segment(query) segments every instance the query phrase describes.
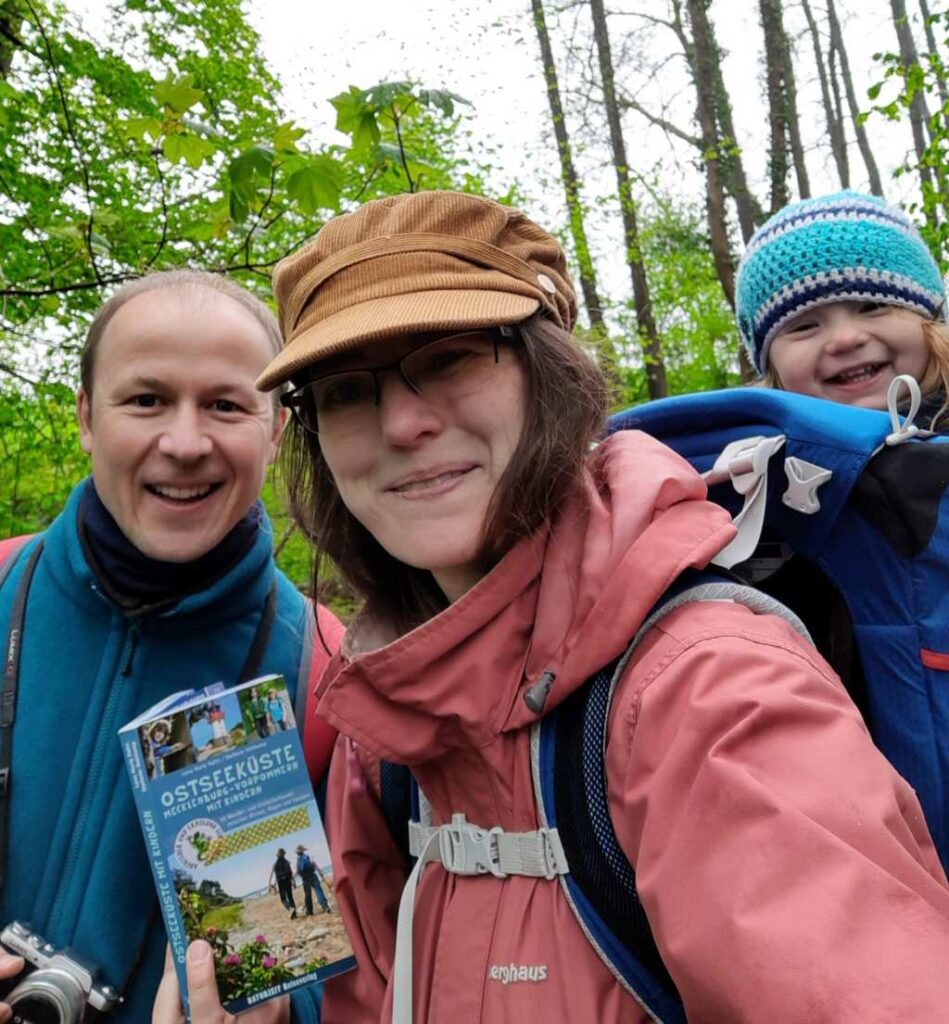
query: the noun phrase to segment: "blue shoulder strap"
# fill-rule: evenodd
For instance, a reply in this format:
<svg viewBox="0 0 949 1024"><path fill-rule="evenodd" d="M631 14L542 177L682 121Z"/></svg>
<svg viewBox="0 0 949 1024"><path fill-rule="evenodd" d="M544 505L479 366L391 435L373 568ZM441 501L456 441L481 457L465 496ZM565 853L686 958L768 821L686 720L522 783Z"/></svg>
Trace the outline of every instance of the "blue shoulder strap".
<svg viewBox="0 0 949 1024"><path fill-rule="evenodd" d="M789 620L798 631L808 635L800 619L765 594L715 574L689 571L675 583L651 612L625 652L532 728L532 767L541 825L558 829L570 870L559 878L569 904L595 949L619 982L633 995L653 1020L664 1023L685 1024L685 1011L674 983L663 962L637 891L635 871L616 838L608 805L605 757L608 718L613 692L642 636L668 613L684 604L702 600L730 600L745 604L757 612L776 613Z"/></svg>

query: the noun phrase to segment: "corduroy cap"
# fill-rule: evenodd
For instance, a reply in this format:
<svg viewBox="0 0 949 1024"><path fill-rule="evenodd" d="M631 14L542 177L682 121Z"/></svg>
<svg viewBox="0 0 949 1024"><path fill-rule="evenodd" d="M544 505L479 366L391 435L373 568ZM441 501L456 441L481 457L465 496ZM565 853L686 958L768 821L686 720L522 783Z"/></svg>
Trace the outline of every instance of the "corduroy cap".
<svg viewBox="0 0 949 1024"><path fill-rule="evenodd" d="M517 210L482 197L447 191L431 191L379 199L329 221L312 240L276 266L273 284L285 345L257 381L258 389L269 390L291 378L302 368L369 341L422 332L464 330L516 324L540 309L558 325L571 331L576 317L576 300L561 247L555 238Z"/></svg>

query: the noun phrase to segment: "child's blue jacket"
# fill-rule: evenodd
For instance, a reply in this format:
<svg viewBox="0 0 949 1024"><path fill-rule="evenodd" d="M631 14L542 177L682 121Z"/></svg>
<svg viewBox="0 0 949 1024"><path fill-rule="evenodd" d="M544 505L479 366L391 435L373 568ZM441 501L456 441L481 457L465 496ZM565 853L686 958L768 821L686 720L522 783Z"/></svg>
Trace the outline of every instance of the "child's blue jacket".
<svg viewBox="0 0 949 1024"><path fill-rule="evenodd" d="M272 530L266 518L251 551L211 586L158 613L127 617L103 592L83 553L78 531L79 485L48 530L30 590L23 630L20 681L13 738L8 869L1 894L3 923L20 919L59 947L68 946L98 965L106 982L119 987L132 972L125 1003L109 1018L117 1024L148 1022L163 966L166 938L116 730L169 693L219 681L237 682L274 581L278 606L259 672L283 674L292 697L310 661L306 600L272 562ZM38 540L30 541L0 589L0 634L5 645L13 598L29 552ZM293 995L294 1024L317 1022L319 993L311 988Z"/></svg>

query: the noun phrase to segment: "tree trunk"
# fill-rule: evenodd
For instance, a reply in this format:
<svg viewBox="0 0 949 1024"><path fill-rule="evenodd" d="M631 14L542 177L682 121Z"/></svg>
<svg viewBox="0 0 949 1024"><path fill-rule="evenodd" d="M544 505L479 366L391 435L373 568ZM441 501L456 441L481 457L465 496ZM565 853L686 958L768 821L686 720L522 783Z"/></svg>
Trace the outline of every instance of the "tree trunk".
<svg viewBox="0 0 949 1024"><path fill-rule="evenodd" d="M842 188L850 188L850 174L846 139L840 114L839 93L836 111L833 103L827 69L824 62L823 53L817 25L812 13L808 0L802 0L802 5L812 41L816 65L832 154L837 170L839 180Z"/></svg>
<svg viewBox="0 0 949 1024"><path fill-rule="evenodd" d="M735 262L728 235L723 174L721 157L722 141L718 135L714 105L716 94L716 64L721 63L712 27L707 16L707 0L686 0L692 35L691 43L682 36L695 87L697 102L696 115L702 139L703 158L706 172L706 208L713 262L726 299L734 311L735 305ZM739 349L739 361L743 379L750 380L755 375L742 345ZM678 19L678 4L675 4L676 15Z"/></svg>
<svg viewBox="0 0 949 1024"><path fill-rule="evenodd" d="M796 81L794 73L793 57L788 36L783 24L783 16L780 4L776 4L777 23L784 75L784 99L791 151L800 198L808 198L811 194L800 127L797 99Z"/></svg>
<svg viewBox="0 0 949 1024"><path fill-rule="evenodd" d="M924 31L929 52L935 60L939 57L936 39L932 26L932 17L927 0L919 0L919 4L923 18ZM947 129L949 129L949 89L944 76L938 76L937 81L938 93L941 101L943 116Z"/></svg>
<svg viewBox="0 0 949 1024"><path fill-rule="evenodd" d="M932 185L933 174L925 159L925 153L929 143L928 134L929 115L923 89L916 89L909 107L910 123L921 184L925 188ZM910 68L920 63L908 18L904 0L891 0L892 19L898 40L901 64L903 69L904 81Z"/></svg>
<svg viewBox="0 0 949 1024"><path fill-rule="evenodd" d="M534 24L540 48L544 75L554 134L557 146L570 226L578 265L581 287L591 326L596 329L603 327L602 309L597 287L594 269L585 232L584 217L578 180L572 158L572 153L560 93L556 67L550 42L542 0L531 0Z"/></svg>
<svg viewBox="0 0 949 1024"><path fill-rule="evenodd" d="M871 191L874 195L883 196L882 181L863 125L860 119L860 112L855 93L846 50L839 21L837 17L834 0L827 0L827 8L831 32L832 44L840 60L840 71L859 149L866 167Z"/></svg>
<svg viewBox="0 0 949 1024"><path fill-rule="evenodd" d="M534 24L539 44L553 128L557 146L572 238L576 255L581 289L590 322L592 341L608 380L611 394L619 398L624 390L619 357L603 318L595 271L585 231L584 214L578 178L572 159L572 153L560 94L558 78L547 26L542 0L531 0Z"/></svg>
<svg viewBox="0 0 949 1024"><path fill-rule="evenodd" d="M769 167L770 183L770 213L774 214L788 203L790 197L787 190L788 156L788 138L787 109L784 90L785 72L783 65L783 49L781 41L780 14L780 0L758 0L765 45L765 61L770 137Z"/></svg>
<svg viewBox="0 0 949 1024"><path fill-rule="evenodd" d="M757 226L765 220L764 212L756 198L749 188L735 131L730 100L722 73L722 59L713 24L705 18L705 38L712 56L711 69L714 82L714 118L718 126L723 151L720 155L721 169L725 187L735 201L743 240L746 244Z"/></svg>
<svg viewBox="0 0 949 1024"><path fill-rule="evenodd" d="M597 47L610 138L624 228L626 254L631 276L639 336L643 351L649 396L652 400L667 395L666 374L661 352L661 345L652 311L647 280L639 243L636 206L632 193L627 159L615 89L613 66L605 12L602 0L590 0L594 34Z"/></svg>
<svg viewBox="0 0 949 1024"><path fill-rule="evenodd" d="M6 80L9 76L14 52L20 44L19 34L23 19L23 12L18 0L0 0L0 80Z"/></svg>

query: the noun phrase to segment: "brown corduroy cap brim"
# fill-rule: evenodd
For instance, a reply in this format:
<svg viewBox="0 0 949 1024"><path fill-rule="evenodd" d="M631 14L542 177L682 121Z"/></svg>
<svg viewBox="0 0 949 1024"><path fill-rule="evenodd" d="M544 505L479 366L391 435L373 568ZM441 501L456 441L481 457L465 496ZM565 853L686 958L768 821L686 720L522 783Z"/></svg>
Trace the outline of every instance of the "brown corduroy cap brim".
<svg viewBox="0 0 949 1024"><path fill-rule="evenodd" d="M294 376L303 368L370 341L416 333L459 330L508 325L524 320L539 309L568 331L573 327L577 305L559 242L517 210L477 196L443 191L411 194L378 200L329 221L309 243L277 265L273 281L285 346L256 382L261 391L273 388Z"/></svg>

